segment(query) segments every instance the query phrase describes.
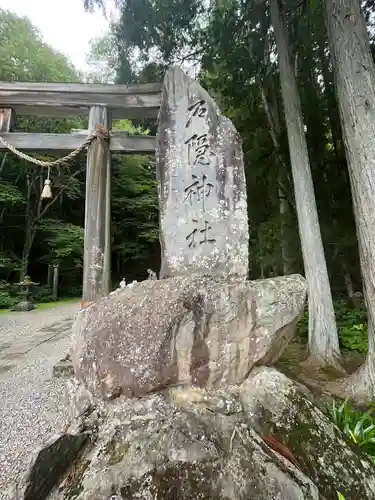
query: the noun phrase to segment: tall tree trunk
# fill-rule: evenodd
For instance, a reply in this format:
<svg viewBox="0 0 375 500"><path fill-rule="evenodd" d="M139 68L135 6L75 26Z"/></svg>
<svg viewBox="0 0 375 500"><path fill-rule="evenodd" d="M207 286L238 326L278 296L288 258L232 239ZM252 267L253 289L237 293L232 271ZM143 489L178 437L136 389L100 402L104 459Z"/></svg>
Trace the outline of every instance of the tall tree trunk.
<svg viewBox="0 0 375 500"><path fill-rule="evenodd" d="M290 205L285 195L285 188L284 173L280 168L278 176L278 191L281 232L281 249L283 269L283 274L286 275L292 274L296 272L296 260L292 246L291 229L290 227L292 218L290 211Z"/></svg>
<svg viewBox="0 0 375 500"><path fill-rule="evenodd" d="M352 193L354 214L356 223L365 302L367 307L369 344L367 357L364 365L348 382L347 389L354 393L357 400L366 400L375 398L375 141L375 69L372 57L367 30L358 0L325 0L325 12L340 115Z"/></svg>
<svg viewBox="0 0 375 500"><path fill-rule="evenodd" d="M25 235L21 258L20 277L21 282L27 274L28 262L29 255L31 247L29 243L30 239L30 234L32 218L31 207L31 201L32 183L29 174L26 175L27 190L26 201L25 224Z"/></svg>
<svg viewBox="0 0 375 500"><path fill-rule="evenodd" d="M290 57L287 28L283 11L280 7L279 0L271 0L271 19L275 33L276 43L279 61L280 76L287 129L295 195L298 220L302 251L306 277L308 285L309 335L309 360L313 363L319 365L327 364L339 367L340 352L332 298L318 217L314 190L305 135L300 101L297 84Z"/></svg>
<svg viewBox="0 0 375 500"><path fill-rule="evenodd" d="M36 231L35 226L31 225L30 221L28 221L28 225L25 232L25 238L22 252L20 276L21 282L28 273L28 268L30 253L34 242Z"/></svg>
<svg viewBox="0 0 375 500"><path fill-rule="evenodd" d="M341 153L342 149L341 144L341 134L339 118L332 82L331 74L329 69L323 41L319 38L318 45L318 53L321 64L324 87L324 91L327 103L328 113L333 145L336 157L338 158L342 157Z"/></svg>
<svg viewBox="0 0 375 500"><path fill-rule="evenodd" d="M355 298L355 294L354 287L351 275L347 264L344 257L339 257L341 266L342 267L345 286L346 292L347 292L347 296L349 300L353 306L358 306L357 302Z"/></svg>
<svg viewBox="0 0 375 500"><path fill-rule="evenodd" d="M293 274L296 270L296 260L292 246L290 226L292 220L291 211L291 206L286 196L287 189L285 179L287 171L287 166L281 153L279 140L280 132L280 124L278 118L278 108L271 111L264 86L259 83L261 97L263 108L265 112L269 126L269 131L279 163L279 170L277 182L278 184L278 193L280 217L281 248L283 271L283 275Z"/></svg>

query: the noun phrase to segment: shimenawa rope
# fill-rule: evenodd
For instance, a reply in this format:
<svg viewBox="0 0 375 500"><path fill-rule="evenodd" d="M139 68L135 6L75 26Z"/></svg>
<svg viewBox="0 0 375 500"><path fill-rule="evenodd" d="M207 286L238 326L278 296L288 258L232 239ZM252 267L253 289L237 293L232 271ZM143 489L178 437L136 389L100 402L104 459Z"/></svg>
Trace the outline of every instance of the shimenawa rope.
<svg viewBox="0 0 375 500"><path fill-rule="evenodd" d="M0 142L3 143L6 148L20 158L43 168L48 167L48 172L47 179L45 180L44 187L41 194L41 198L52 198L50 174L50 168L60 166L66 164L72 160L92 144L95 139L98 138L109 141L110 135L102 125L98 125L96 129L78 148L62 158L50 161L43 161L32 157L20 151L7 142L5 139L0 136Z"/></svg>

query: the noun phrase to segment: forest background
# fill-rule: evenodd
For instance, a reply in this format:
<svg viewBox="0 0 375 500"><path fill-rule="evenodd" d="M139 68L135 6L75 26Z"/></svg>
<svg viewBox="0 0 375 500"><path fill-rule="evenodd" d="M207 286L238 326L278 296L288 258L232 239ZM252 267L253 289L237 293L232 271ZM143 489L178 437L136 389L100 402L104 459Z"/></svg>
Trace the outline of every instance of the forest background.
<svg viewBox="0 0 375 500"><path fill-rule="evenodd" d="M67 58L46 44L37 29L26 19L0 9L0 80L11 81L132 83L161 81L168 67L178 63L198 79L216 100L224 113L231 118L242 137L248 196L251 278L304 272L285 118L274 36L270 21L270 12L261 2L176 0L129 0L118 4L121 16L111 24L108 34L92 42L88 58L92 71L85 74L78 72ZM366 312L356 293L362 290L361 276L349 178L324 17L324 9L320 0L286 2L285 11L293 68L298 87L325 257L334 301L341 347L365 353L367 349ZM37 301L50 301L52 293L47 285L48 266L56 262L60 265L59 294L64 297L77 297L81 294L85 192L85 156L68 166L52 172L53 200L42 201L40 197L46 171L17 158L10 153L2 153L0 160L0 308L8 308L17 300L15 283L26 273L40 284L36 296ZM148 268L158 271L160 262L157 192L154 157L113 156L112 205L112 275L114 288L124 275L127 281L145 279ZM68 132L74 128L87 128L84 120L59 120L18 117L16 130L28 132ZM114 123L114 128L136 134L156 134L156 122L131 122L124 120ZM375 5L369 0L362 4L373 54L375 50L374 27ZM87 10L95 6L90 2L86 2Z"/></svg>

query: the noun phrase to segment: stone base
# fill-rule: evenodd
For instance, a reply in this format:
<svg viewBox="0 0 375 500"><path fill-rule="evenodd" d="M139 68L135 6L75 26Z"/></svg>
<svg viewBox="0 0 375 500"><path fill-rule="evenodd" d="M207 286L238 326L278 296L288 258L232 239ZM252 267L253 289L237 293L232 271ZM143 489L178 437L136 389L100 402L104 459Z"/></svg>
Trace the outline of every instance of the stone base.
<svg viewBox="0 0 375 500"><path fill-rule="evenodd" d="M18 311L25 312L30 311L35 309L36 307L34 303L29 301L22 301L13 306L11 310L14 311Z"/></svg>
<svg viewBox="0 0 375 500"><path fill-rule="evenodd" d="M112 399L122 394L132 397L138 397L172 385L190 385L209 388L241 383L255 365L265 365L275 362L280 356L295 332L295 326L304 307L306 292L306 282L300 275L294 275L254 281L218 276L197 274L154 281L148 280L123 289L94 303L86 309L80 311L73 327L72 359L76 375L93 394L104 399Z"/></svg>
<svg viewBox="0 0 375 500"><path fill-rule="evenodd" d="M248 427L246 419L239 401L223 414L220 402L217 414L213 404L209 412L204 405L193 404L193 411L186 411L171 404L161 395L153 395L144 398L133 400L121 398L85 415L74 433L69 428L65 434L57 436L35 455L25 476L12 492L11 500L121 500L157 499L162 500L268 500L272 499L295 500L319 500L318 490L311 480L281 456L272 451L256 433Z"/></svg>

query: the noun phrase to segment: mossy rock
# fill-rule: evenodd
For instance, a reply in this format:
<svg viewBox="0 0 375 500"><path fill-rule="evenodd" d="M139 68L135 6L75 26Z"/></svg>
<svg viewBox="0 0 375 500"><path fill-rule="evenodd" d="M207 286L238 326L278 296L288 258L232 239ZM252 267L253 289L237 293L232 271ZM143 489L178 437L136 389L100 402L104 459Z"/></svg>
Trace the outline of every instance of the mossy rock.
<svg viewBox="0 0 375 500"><path fill-rule="evenodd" d="M327 500L337 500L337 490L341 492L346 500L371 500L375 498L375 467L369 457L347 440L346 436L334 426L328 415L314 405L308 395L308 391L302 391L301 387L273 368L262 367L254 370L248 379L241 385L240 398L249 419L249 424L257 426L263 434L270 434L291 450L303 473L312 479Z"/></svg>
<svg viewBox="0 0 375 500"><path fill-rule="evenodd" d="M64 500L73 498L77 500L106 500L110 498L118 500L154 499L167 500L266 500L280 498L291 500L319 500L318 490L310 480L271 451L259 436L247 427L243 412L229 415L222 413L222 404L218 404L218 411L198 405L189 409L177 408L160 395L154 395L137 400L121 398L105 405L106 412L98 424L97 442L80 460L84 466L78 469L79 477L75 476L73 481L63 481L61 487L56 489L52 500Z"/></svg>

